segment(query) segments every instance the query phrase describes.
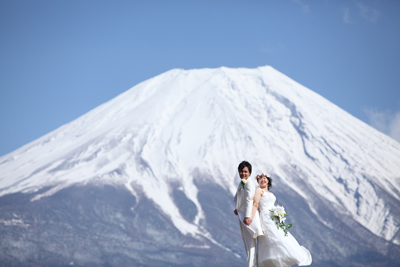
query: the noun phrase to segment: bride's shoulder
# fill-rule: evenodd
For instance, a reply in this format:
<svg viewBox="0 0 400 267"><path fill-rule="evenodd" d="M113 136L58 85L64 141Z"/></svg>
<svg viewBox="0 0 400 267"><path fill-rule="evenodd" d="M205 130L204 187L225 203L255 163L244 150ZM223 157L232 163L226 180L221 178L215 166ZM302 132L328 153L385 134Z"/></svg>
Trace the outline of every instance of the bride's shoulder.
<svg viewBox="0 0 400 267"><path fill-rule="evenodd" d="M261 197L264 193L264 192L259 186L257 189L256 187L256 192L254 193L261 195Z"/></svg>

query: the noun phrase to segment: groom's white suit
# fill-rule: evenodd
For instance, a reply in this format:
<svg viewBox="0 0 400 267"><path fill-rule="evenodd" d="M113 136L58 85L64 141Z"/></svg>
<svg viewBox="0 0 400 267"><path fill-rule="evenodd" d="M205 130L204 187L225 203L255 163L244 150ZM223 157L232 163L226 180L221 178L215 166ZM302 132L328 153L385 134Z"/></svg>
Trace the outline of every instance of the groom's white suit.
<svg viewBox="0 0 400 267"><path fill-rule="evenodd" d="M253 201L254 196L256 187L253 179L249 177L243 189L240 182L234 200L236 203L236 209L238 213L239 224L247 255L248 259L247 264L248 267L252 267L256 266L256 240L257 236L263 235L263 233L260 222L259 214L258 209L256 212L251 224L248 226L242 221L246 218L251 218L252 213Z"/></svg>

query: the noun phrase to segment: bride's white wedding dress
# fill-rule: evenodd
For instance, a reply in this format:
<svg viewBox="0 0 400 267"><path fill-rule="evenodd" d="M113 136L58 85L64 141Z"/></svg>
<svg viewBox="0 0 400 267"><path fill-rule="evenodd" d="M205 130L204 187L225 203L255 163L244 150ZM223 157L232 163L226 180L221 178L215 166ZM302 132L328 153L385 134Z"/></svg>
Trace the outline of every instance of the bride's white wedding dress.
<svg viewBox="0 0 400 267"><path fill-rule="evenodd" d="M282 229L278 230L276 224L271 219L269 210L273 207L276 200L275 195L269 192L264 192L260 201L260 214L261 224L265 235L257 237L258 255L258 267L288 267L297 264L300 266L311 265L312 259L310 252L304 247L299 245L295 238L289 233L286 237Z"/></svg>

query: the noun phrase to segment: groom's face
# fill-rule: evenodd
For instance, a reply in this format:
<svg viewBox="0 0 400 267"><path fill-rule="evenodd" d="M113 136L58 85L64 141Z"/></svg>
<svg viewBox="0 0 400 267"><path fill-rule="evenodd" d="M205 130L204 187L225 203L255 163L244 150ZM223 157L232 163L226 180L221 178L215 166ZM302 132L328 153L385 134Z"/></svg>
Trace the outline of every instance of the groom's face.
<svg viewBox="0 0 400 267"><path fill-rule="evenodd" d="M247 180L249 178L250 174L248 167L244 167L243 169L239 171L239 175L241 179L245 179Z"/></svg>

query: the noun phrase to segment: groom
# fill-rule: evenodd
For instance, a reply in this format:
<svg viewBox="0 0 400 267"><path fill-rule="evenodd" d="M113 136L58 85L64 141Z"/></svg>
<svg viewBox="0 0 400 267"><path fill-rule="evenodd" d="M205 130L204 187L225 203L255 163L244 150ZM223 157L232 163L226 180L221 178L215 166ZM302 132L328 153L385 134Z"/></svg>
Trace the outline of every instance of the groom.
<svg viewBox="0 0 400 267"><path fill-rule="evenodd" d="M239 164L238 169L239 175L241 179L234 200L236 203L236 208L234 212L238 216L239 220L239 224L247 255L247 267L254 267L257 265L256 260L256 237L264 234L261 228L258 209L256 212L253 219L251 218L252 213L253 201L256 186L254 180L249 178L251 174L252 168L251 163L244 161Z"/></svg>

